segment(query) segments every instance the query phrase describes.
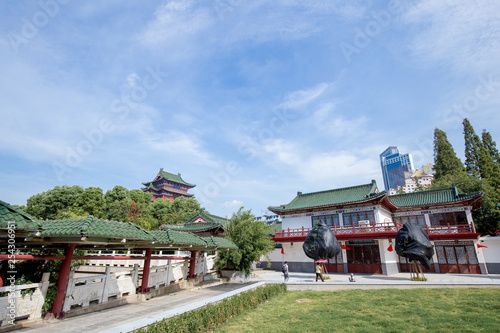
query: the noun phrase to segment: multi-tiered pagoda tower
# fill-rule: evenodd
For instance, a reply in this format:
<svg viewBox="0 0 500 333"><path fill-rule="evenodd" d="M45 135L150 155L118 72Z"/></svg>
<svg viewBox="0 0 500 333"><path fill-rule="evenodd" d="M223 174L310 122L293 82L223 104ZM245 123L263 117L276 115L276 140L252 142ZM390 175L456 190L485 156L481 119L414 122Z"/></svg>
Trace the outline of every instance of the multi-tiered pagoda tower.
<svg viewBox="0 0 500 333"><path fill-rule="evenodd" d="M180 172L177 175L164 171L162 167L159 172L153 181L142 183L146 186L142 190L146 192L151 192L153 201L158 198L168 199L172 201L176 198L182 196L187 197L191 197L194 195L189 193L188 194L188 190L196 186L196 185L185 182L181 177Z"/></svg>

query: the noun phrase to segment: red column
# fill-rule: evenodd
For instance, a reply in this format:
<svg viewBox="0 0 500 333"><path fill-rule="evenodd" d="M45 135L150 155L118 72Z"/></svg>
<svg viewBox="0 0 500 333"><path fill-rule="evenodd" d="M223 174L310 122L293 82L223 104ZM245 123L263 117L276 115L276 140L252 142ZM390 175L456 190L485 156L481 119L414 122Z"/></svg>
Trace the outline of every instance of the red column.
<svg viewBox="0 0 500 333"><path fill-rule="evenodd" d="M0 287L3 287L4 281L6 276L7 268L8 263L5 263L0 273Z"/></svg>
<svg viewBox="0 0 500 333"><path fill-rule="evenodd" d="M65 254L65 258L63 261L61 266L57 283L57 292L52 308L52 314L57 318L63 315L62 311L68 279L70 271L73 254L74 250L76 246L75 244L69 244L66 249Z"/></svg>
<svg viewBox="0 0 500 333"><path fill-rule="evenodd" d="M144 292L149 292L148 284L149 280L150 270L151 261L152 249L147 249L146 252L146 258L144 261L143 273L142 280L142 284L140 290L139 288L139 292L146 293Z"/></svg>
<svg viewBox="0 0 500 333"><path fill-rule="evenodd" d="M196 259L198 251L191 251L190 266L190 270L189 277L194 278L196 277L195 271Z"/></svg>

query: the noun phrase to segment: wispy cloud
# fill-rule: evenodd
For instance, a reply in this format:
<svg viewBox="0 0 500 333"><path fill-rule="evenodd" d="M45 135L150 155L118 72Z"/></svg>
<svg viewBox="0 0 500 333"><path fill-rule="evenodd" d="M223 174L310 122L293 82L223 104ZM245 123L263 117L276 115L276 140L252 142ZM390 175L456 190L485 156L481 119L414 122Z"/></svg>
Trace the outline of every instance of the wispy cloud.
<svg viewBox="0 0 500 333"><path fill-rule="evenodd" d="M500 2L494 0L486 1L438 1L426 0L412 6L402 17L404 22L413 28L413 37L409 45L414 54L426 60L449 66L461 72L473 73L489 71L496 67L497 73L499 69L497 56L500 52Z"/></svg>

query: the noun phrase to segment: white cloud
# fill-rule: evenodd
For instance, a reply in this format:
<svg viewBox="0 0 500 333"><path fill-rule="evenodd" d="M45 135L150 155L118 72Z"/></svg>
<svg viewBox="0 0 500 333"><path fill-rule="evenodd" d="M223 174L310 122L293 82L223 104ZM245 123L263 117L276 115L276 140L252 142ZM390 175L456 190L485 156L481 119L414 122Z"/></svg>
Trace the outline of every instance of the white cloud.
<svg viewBox="0 0 500 333"><path fill-rule="evenodd" d="M148 25L145 31L138 38L147 45L154 47L166 43L179 42L183 38L187 38L197 33L206 29L214 23L214 17L208 8L191 0L178 0L174 1L170 1L159 7L154 14L154 19Z"/></svg>
<svg viewBox="0 0 500 333"><path fill-rule="evenodd" d="M202 148L203 144L193 136L175 130L171 130L165 134L158 134L143 137L143 149L150 151L154 154L167 154L172 158L188 160L192 163L202 166L218 168L220 163L216 161L213 156Z"/></svg>
<svg viewBox="0 0 500 333"><path fill-rule="evenodd" d="M439 1L427 0L418 3L409 9L403 16L403 21L413 27L415 34L410 46L415 55L427 60L451 66L459 71L476 73L489 71L494 68L499 69L498 62L498 56L500 52L500 2L494 0L486 1Z"/></svg>
<svg viewBox="0 0 500 333"><path fill-rule="evenodd" d="M243 201L237 200L231 200L233 201L228 201L224 202L224 211L226 212L226 216L230 218L233 213L237 212L240 207L244 206L243 203Z"/></svg>
<svg viewBox="0 0 500 333"><path fill-rule="evenodd" d="M332 84L325 83L321 83L309 89L296 91L289 93L285 98L284 102L278 105L277 108L290 109L298 109L308 105L310 103L320 97L328 88L332 87Z"/></svg>
<svg viewBox="0 0 500 333"><path fill-rule="evenodd" d="M149 23L144 31L138 35L138 40L151 47L157 47L161 45L167 45L171 46L175 43L184 43L188 40L199 35L205 36L203 41L198 40L199 48L208 43L232 47L232 44L250 40L259 43L275 40L281 40L286 41L304 39L323 30L327 24L318 24L322 21L341 20L358 20L365 14L366 10L362 4L351 3L345 4L341 0L334 3L306 3L299 1L255 1L249 2L237 1L200 2L192 0L176 0L167 2L156 9L153 19ZM212 35L206 32L213 31ZM212 37L217 34L217 38Z"/></svg>

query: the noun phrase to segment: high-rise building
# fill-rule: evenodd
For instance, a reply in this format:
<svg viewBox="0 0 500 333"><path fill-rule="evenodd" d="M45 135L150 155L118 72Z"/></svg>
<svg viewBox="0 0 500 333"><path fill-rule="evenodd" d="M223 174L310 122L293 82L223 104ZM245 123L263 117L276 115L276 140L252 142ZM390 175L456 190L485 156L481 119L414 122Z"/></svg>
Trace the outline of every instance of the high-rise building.
<svg viewBox="0 0 500 333"><path fill-rule="evenodd" d="M400 186L405 186L405 172L410 172L414 170L412 157L410 153L404 154L400 154L396 146L389 146L385 151L380 154L380 160L384 183L385 190L389 192L390 189L396 189Z"/></svg>

